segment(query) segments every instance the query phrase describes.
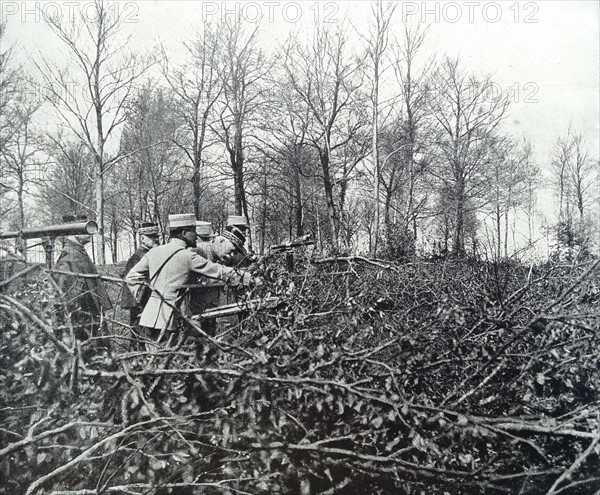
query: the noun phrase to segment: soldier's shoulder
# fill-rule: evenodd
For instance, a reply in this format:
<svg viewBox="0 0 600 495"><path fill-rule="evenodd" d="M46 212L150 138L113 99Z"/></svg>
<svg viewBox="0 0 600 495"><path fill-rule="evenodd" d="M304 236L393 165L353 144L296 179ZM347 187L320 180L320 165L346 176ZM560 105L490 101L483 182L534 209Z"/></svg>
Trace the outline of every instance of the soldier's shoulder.
<svg viewBox="0 0 600 495"><path fill-rule="evenodd" d="M180 259L184 259L190 258L193 254L190 250L183 248L176 244L168 243L163 245L152 248L146 255L150 260L157 261L163 260L170 256Z"/></svg>
<svg viewBox="0 0 600 495"><path fill-rule="evenodd" d="M165 244L154 247L145 253L146 256L156 256L166 252L171 252L172 248L170 244Z"/></svg>

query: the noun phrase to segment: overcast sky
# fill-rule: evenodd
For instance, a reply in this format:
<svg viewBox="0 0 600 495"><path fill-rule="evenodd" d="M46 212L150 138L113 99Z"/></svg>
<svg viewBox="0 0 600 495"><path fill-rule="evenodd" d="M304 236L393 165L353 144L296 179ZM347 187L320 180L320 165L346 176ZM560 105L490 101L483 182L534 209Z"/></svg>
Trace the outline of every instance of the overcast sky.
<svg viewBox="0 0 600 495"><path fill-rule="evenodd" d="M598 157L600 108L599 58L600 40L599 27L600 1L533 1L399 2L395 30L399 32L402 22L429 24L428 50L433 53L460 56L467 68L479 73L491 73L500 86L510 92L513 102L504 130L516 136L526 135L531 138L539 164L544 167L550 149L560 135L564 134L570 121L576 131L585 134L591 155ZM369 2L309 1L298 2L274 1L240 2L156 1L124 1L117 4L124 17L125 30L133 33L140 50L149 49L159 37L173 50L204 22L232 12L240 11L248 23L262 16L261 38L267 48L275 47L290 31L309 27L317 17L324 22L340 22L347 18L358 31L366 29L370 9ZM66 1L30 2L3 0L0 9L1 17L8 22L7 41L17 43L23 61L38 51L59 60L65 48L57 42L40 15L41 11L58 11L69 18L85 12L92 12L89 2Z"/></svg>

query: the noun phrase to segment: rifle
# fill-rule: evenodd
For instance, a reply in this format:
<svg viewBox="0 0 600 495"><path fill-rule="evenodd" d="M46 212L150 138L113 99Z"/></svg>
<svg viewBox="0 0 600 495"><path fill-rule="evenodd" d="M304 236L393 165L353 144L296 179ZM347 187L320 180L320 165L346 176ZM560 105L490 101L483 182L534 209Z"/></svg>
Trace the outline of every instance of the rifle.
<svg viewBox="0 0 600 495"><path fill-rule="evenodd" d="M312 234L308 234L295 240L280 244L272 245L269 248L269 255L287 252L292 252L293 249L301 247L310 246L315 244L314 240L310 239L311 235Z"/></svg>
<svg viewBox="0 0 600 495"><path fill-rule="evenodd" d="M192 320L205 320L220 317L229 316L249 311L258 311L276 308L278 306L285 300L279 297L267 297L267 298L236 302L236 303L215 307L205 311L200 314L192 316Z"/></svg>
<svg viewBox="0 0 600 495"><path fill-rule="evenodd" d="M205 309L195 300L190 301L190 307L200 313L192 316L192 319L200 321L227 316L249 311L260 311L275 308L281 304L285 299L278 297L268 297L263 299L258 299L213 307L209 309ZM311 233L300 238L280 244L272 245L268 248L268 253L259 257L248 258L254 263L258 263L263 261L274 255L285 253L287 257L288 270L293 271L293 258L292 254L294 249L314 245L315 241L310 239ZM194 284L190 285L182 286L188 289L199 289L205 298L211 298L210 291L218 291L220 287L213 285L202 285ZM197 298L203 298L200 294Z"/></svg>

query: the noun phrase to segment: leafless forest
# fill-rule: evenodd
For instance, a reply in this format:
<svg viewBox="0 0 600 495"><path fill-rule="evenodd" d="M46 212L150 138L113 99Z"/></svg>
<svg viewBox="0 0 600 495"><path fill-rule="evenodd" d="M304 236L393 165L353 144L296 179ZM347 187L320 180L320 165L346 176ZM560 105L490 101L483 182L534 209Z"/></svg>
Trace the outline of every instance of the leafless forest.
<svg viewBox="0 0 600 495"><path fill-rule="evenodd" d="M95 259L115 307L123 286L122 267L136 245L136 229L142 221L156 221L165 235L168 214L191 212L220 231L228 214L245 215L252 223L249 246L263 258L255 270L265 282L247 293L228 286L228 295L246 305L243 312L220 323L216 335L207 335L200 319L189 320L187 330L155 350L134 349L125 313L118 307L105 315L105 334L83 341L57 333L52 271L32 255L34 240L0 240L1 400L0 493L5 494L377 494L600 494L600 261L600 166L582 131L571 125L568 115L552 149L535 151L527 136L512 134L507 119L515 96L453 54L430 54L424 47L431 32L422 24L396 23L398 3L374 2L362 29L343 22L318 25L310 35L291 35L280 47L264 47L264 27L233 15L201 25L174 56L160 40L146 54L134 50L120 10L96 0L93 19L44 16L62 50L56 61L33 54L25 68L12 45L2 42L9 26L0 23L0 232L59 223L63 214L77 212L96 220ZM315 246L269 256L269 246L311 234ZM551 189L555 220L541 224L538 194ZM548 243L544 258L531 255L541 237Z"/></svg>

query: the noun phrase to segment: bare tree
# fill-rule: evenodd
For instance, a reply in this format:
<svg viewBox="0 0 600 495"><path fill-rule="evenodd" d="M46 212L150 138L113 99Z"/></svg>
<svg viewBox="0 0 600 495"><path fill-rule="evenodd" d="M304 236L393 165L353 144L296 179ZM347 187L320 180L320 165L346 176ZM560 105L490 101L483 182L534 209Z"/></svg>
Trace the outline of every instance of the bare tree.
<svg viewBox="0 0 600 495"><path fill-rule="evenodd" d="M13 46L7 46L4 40L6 33L6 22L0 22L0 153L18 127L18 118L15 114L18 108L22 93L18 88L23 82L23 78L20 73L20 68L14 65Z"/></svg>
<svg viewBox="0 0 600 495"><path fill-rule="evenodd" d="M27 223L25 204L25 196L29 191L29 187L35 180L41 171L43 164L39 154L39 134L34 123L34 116L42 104L29 90L32 85L28 76L21 67L13 65L12 56L12 47L0 52L0 204L0 215L4 216L16 206L16 218L13 224L20 230L25 228ZM25 240L17 239L17 248L25 259L27 255ZM5 24L0 24L0 47L5 33ZM10 200L16 198L16 203Z"/></svg>
<svg viewBox="0 0 600 495"><path fill-rule="evenodd" d="M502 120L508 107L508 99L506 95L498 94L490 77L480 78L464 73L457 59L446 58L437 71L435 78L435 97L431 102L431 110L439 126L438 146L441 159L436 160L436 168L432 172L440 181L448 186L453 206L453 223L452 254L456 256L464 253L465 239L465 224L466 214L469 208L480 208L485 201L483 199L487 181L488 164L492 158L491 152L495 131Z"/></svg>
<svg viewBox="0 0 600 495"><path fill-rule="evenodd" d="M417 211L412 208L413 199L416 193L416 175L420 170L413 163L412 153L407 154L407 149L412 147L412 143L408 142L403 116L400 116L380 128L380 148L383 153L383 159L380 165L380 173L379 180L383 198L383 222L385 229L386 248L389 252L391 248L399 255L403 256L411 254L414 250L414 237L412 233L412 226L416 220Z"/></svg>
<svg viewBox="0 0 600 495"><path fill-rule="evenodd" d="M261 113L262 117L259 125L260 133L257 137L259 142L258 151L259 160L262 164L258 175L261 179L255 182L254 192L260 199L258 210L258 239L262 252L268 237L275 243L283 242L284 236L291 237L304 235L307 226L306 219L307 197L310 184L316 180L314 168L316 158L307 140L309 117L307 111L298 111L297 97L287 82L276 84L282 78L280 73L274 72L269 83L274 90L270 101L266 101Z"/></svg>
<svg viewBox="0 0 600 495"><path fill-rule="evenodd" d="M495 230L494 252L497 257L503 256L508 258L509 219L511 215L515 216L520 207L532 201L533 187L536 179L535 174L535 168L531 170L531 147L528 142L519 143L507 137L496 137L490 141L491 150L491 158L489 166L490 173L487 191L489 210L492 214Z"/></svg>
<svg viewBox="0 0 600 495"><path fill-rule="evenodd" d="M552 174L555 180L555 187L558 193L559 201L558 215L560 220L571 217L571 204L569 200L570 190L569 170L571 166L573 147L572 130L570 125L565 137L560 137L551 153L551 166Z"/></svg>
<svg viewBox="0 0 600 495"><path fill-rule="evenodd" d="M173 140L184 152L191 164L194 201L194 211L197 218L202 218L203 192L202 180L203 154L206 148L215 142L208 139L207 133L210 129L216 102L222 92L224 83L224 75L219 69L221 50L219 38L222 26L205 23L202 30L197 33L192 41L184 43L188 60L179 66L171 66L166 49L162 46L162 71L174 95L175 109L180 121L180 127Z"/></svg>
<svg viewBox="0 0 600 495"><path fill-rule="evenodd" d="M20 230L27 226L28 218L26 211L26 196L31 192L30 187L42 174L45 162L40 152L41 144L41 134L35 123L35 116L43 103L32 90L35 86L31 76L25 72L23 67L15 64L13 46L7 47L3 41L6 31L6 23L0 23L0 219L9 220L12 226ZM26 257L27 242L19 237L16 248ZM16 208L16 216L11 215Z"/></svg>
<svg viewBox="0 0 600 495"><path fill-rule="evenodd" d="M595 164L585 148L585 141L583 135L579 134L573 137L573 160L570 172L570 179L572 186L573 201L577 209L580 222L584 222L586 218L586 214L593 200L593 191L592 189L595 185L595 181L594 172Z"/></svg>
<svg viewBox="0 0 600 495"><path fill-rule="evenodd" d="M339 165L336 169L335 177L340 215L339 235L342 245L346 250L350 249L359 226L356 215L360 202L354 199L358 192L355 186L364 175L359 166L372 151L370 145L372 141L366 129L356 130L353 138L344 146L340 148L337 154L337 161ZM356 114L359 121L367 123L368 117L358 110Z"/></svg>
<svg viewBox="0 0 600 495"><path fill-rule="evenodd" d="M528 215L529 235L530 243L533 236L533 226L529 225L533 220L535 210L536 192L539 175L539 170L533 161L531 144L526 138L519 142L515 142L509 152L509 165L507 169L508 183L506 190L508 198L504 216L504 256L508 257L509 216L512 212L513 222L513 236L516 229L514 225L519 211L525 210Z"/></svg>
<svg viewBox="0 0 600 495"><path fill-rule="evenodd" d="M119 9L113 9L103 0L93 0L94 15L92 19L82 13L77 22L70 23L59 16L46 16L46 21L67 49L66 54L68 65L64 70L52 60L41 60L37 65L46 82L52 96L51 100L61 120L79 140L88 147L94 162L95 212L99 228L99 263L106 263L105 240L105 186L106 174L123 156L118 149L118 131L125 120L126 109L134 88L134 83L149 67L150 63L130 50L130 37L121 35L122 13ZM76 93L77 81L83 82L85 97ZM76 68L76 74L71 73L70 68Z"/></svg>
<svg viewBox="0 0 600 495"><path fill-rule="evenodd" d="M17 198L17 211L18 215L17 224L19 229L24 229L26 225L25 202L25 195L29 186L38 178L44 165L42 159L38 156L40 151L39 133L34 129L33 116L40 106L39 102L31 101L22 101L20 107L14 112L15 122L14 131L0 152L0 159L3 163L2 183L4 188L15 193ZM24 257L26 245L24 243L20 248Z"/></svg>
<svg viewBox="0 0 600 495"><path fill-rule="evenodd" d="M7 47L4 40L6 32L6 22L0 22L0 218L4 218L16 207L11 197L11 175L5 168L3 156L5 148L15 133L21 126L18 110L20 105L21 94L18 89L22 81L18 67L13 65L13 46Z"/></svg>
<svg viewBox="0 0 600 495"><path fill-rule="evenodd" d="M372 4L368 29L369 35L364 37L367 44L366 59L368 63L369 79L371 83L370 97L372 110L371 139L372 143L371 150L374 180L375 220L373 244L373 256L377 255L379 231L380 227L380 189L381 175L379 153L379 123L381 118L380 113L380 86L381 78L386 69L385 53L389 45L389 38L390 24L397 5L393 3L385 3L379 0Z"/></svg>
<svg viewBox="0 0 600 495"><path fill-rule="evenodd" d="M217 131L227 152L234 182L234 201L235 213L249 218L247 194L245 180L245 167L250 130L254 119L266 97L266 88L264 82L271 69L271 64L257 44L259 25L247 30L242 21L242 16L226 18L222 31L223 41L223 62L222 67L225 83L221 101L220 127Z"/></svg>
<svg viewBox="0 0 600 495"><path fill-rule="evenodd" d="M180 125L177 105L174 105L171 93L156 86L154 82L150 81L139 89L132 101L123 133L120 146L127 158L123 160L123 165L114 169L110 174L114 181L119 196L114 199L120 204L119 215L126 219L126 229L132 234L135 247L135 232L141 221L152 221L158 223L162 230L166 231L166 221L168 213L182 208L182 204L189 196L189 172L184 166L185 158L179 147L172 145Z"/></svg>
<svg viewBox="0 0 600 495"><path fill-rule="evenodd" d="M520 144L520 158L523 168L525 195L521 207L527 216L528 232L528 244L532 243L534 237L535 221L537 198L537 190L539 186L540 178L540 169L533 159L533 150L531 142L525 138Z"/></svg>
<svg viewBox="0 0 600 495"><path fill-rule="evenodd" d="M559 199L557 232L563 232L557 236L569 239L567 244L571 247L578 243L583 247L588 248L594 231L593 217L590 213L590 206L595 203L597 193L595 188L597 188L598 161L591 158L588 154L583 136L574 132L570 125L566 135L558 139L550 158L554 187L558 194Z"/></svg>
<svg viewBox="0 0 600 495"><path fill-rule="evenodd" d="M415 27L405 24L402 39L396 41L396 54L394 65L396 80L401 90L401 112L400 116L402 140L396 145L402 146L396 158L399 158L404 183L400 214L405 239L412 238L413 246L416 241L418 228L417 221L427 201L424 184L426 165L429 161L426 155L433 132L433 121L428 110L431 96L431 81L434 64L434 59L430 58L420 61L427 32L420 24ZM419 164L415 158L421 154ZM389 212L386 212L386 218L389 223Z"/></svg>
<svg viewBox="0 0 600 495"><path fill-rule="evenodd" d="M334 249L339 249L338 235L341 221L340 206L336 198L336 165L334 161L338 152L355 138L360 129L365 126L365 121L358 118L352 111L359 96L358 61L348 56L348 38L342 26L338 26L335 30L317 25L310 46L303 46L297 38L290 38L286 46L284 66L286 77L298 98L299 110L303 114L306 108L313 122L307 136L308 140L318 153L327 208L331 243Z"/></svg>
<svg viewBox="0 0 600 495"><path fill-rule="evenodd" d="M59 134L58 136L49 138L45 146L50 162L42 178L38 184L38 214L45 222L54 223L58 222L65 213L76 212L86 213L93 211L94 184L93 180L94 168L89 149L85 144L77 140L71 140Z"/></svg>

